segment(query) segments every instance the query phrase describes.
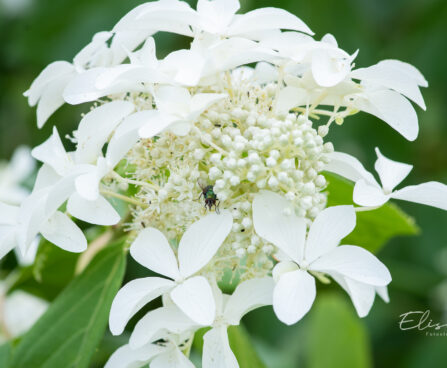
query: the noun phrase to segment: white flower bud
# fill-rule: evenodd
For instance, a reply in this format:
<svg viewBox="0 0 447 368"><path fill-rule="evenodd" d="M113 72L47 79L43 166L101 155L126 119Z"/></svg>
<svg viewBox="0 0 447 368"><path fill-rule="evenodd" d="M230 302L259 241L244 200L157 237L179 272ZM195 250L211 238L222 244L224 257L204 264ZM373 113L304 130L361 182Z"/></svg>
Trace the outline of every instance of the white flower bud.
<svg viewBox="0 0 447 368"><path fill-rule="evenodd" d="M245 228L250 228L252 224L252 220L248 217L245 217L242 221L242 226Z"/></svg>
<svg viewBox="0 0 447 368"><path fill-rule="evenodd" d="M304 196L306 197L301 198L300 203L301 207L305 210L307 210L312 207L313 204L312 197L308 196Z"/></svg>
<svg viewBox="0 0 447 368"><path fill-rule="evenodd" d="M213 164L217 164L220 163L221 159L221 156L223 156L219 153L214 153L210 156L210 160Z"/></svg>
<svg viewBox="0 0 447 368"><path fill-rule="evenodd" d="M275 158L271 157L268 157L266 160L266 164L268 167L272 167L276 166L277 162Z"/></svg>
<svg viewBox="0 0 447 368"><path fill-rule="evenodd" d="M289 178L286 172L281 172L278 174L278 178L279 182L283 183L287 183Z"/></svg>
<svg viewBox="0 0 447 368"><path fill-rule="evenodd" d="M193 155L196 160L201 160L204 156L205 153L203 149L195 149Z"/></svg>
<svg viewBox="0 0 447 368"><path fill-rule="evenodd" d="M211 167L209 171L209 177L211 180L215 180L221 176L222 174L221 170L214 166L215 167Z"/></svg>
<svg viewBox="0 0 447 368"><path fill-rule="evenodd" d="M239 185L240 181L240 178L237 176L232 176L229 181L231 182L229 183L233 186L235 186Z"/></svg>
<svg viewBox="0 0 447 368"><path fill-rule="evenodd" d="M257 153L253 152L251 152L248 156L248 161L251 165L252 164L256 163L260 161L259 155Z"/></svg>
<svg viewBox="0 0 447 368"><path fill-rule="evenodd" d="M278 187L279 183L279 182L276 178L275 176L271 176L268 181L268 184L270 188L275 189Z"/></svg>
<svg viewBox="0 0 447 368"><path fill-rule="evenodd" d="M321 125L318 129L318 133L321 137L325 137L328 134L329 130L328 126L326 125Z"/></svg>
<svg viewBox="0 0 447 368"><path fill-rule="evenodd" d="M312 182L307 182L309 183L305 183L303 187L303 193L307 195L311 195L311 194L315 193L315 184Z"/></svg>
<svg viewBox="0 0 447 368"><path fill-rule="evenodd" d="M242 159L238 159L237 162L237 167L242 168L243 168L247 165L247 161L245 159L241 158Z"/></svg>
<svg viewBox="0 0 447 368"><path fill-rule="evenodd" d="M324 187L326 184L326 180L324 176L322 175L318 175L315 179L315 181L314 182L317 187Z"/></svg>

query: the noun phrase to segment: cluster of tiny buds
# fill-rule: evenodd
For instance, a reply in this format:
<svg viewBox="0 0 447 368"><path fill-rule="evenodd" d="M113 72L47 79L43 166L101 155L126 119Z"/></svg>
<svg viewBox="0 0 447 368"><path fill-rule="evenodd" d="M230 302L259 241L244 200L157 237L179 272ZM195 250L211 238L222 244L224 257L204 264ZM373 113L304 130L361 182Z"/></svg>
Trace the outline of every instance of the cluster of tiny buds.
<svg viewBox="0 0 447 368"><path fill-rule="evenodd" d="M333 151L333 144L323 142L324 129L316 130L305 116L292 113L285 115L276 114L274 110L276 85L270 84L264 87L240 84L233 82L233 98L227 98L213 105L198 118L186 136L176 136L169 132L165 132L155 139L142 140L128 155L127 161L135 167L134 179L156 185L157 189L141 187L138 197L149 204L148 208L136 210L133 229L139 230L139 223L149 224L163 231L169 238L178 240L186 227L199 218L208 210L229 209L233 216L233 228L214 260L213 269L217 270L249 263L256 264L262 275L271 271L274 247L256 234L253 228L252 211L252 196L263 189L281 193L295 206L297 214L311 220L326 206L326 179L320 173L327 162L327 154ZM211 187L216 200L212 208L204 209L204 202L199 199L202 189L200 181Z"/></svg>

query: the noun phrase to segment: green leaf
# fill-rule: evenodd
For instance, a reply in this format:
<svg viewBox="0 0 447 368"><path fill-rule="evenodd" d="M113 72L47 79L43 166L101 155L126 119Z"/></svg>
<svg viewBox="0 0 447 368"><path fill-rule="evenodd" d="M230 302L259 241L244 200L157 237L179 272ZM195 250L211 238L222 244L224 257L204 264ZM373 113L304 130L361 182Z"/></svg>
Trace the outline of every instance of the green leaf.
<svg viewBox="0 0 447 368"><path fill-rule="evenodd" d="M44 239L40 243L34 264L30 266L23 268L19 271L19 275L17 279L10 289L11 292L16 289L20 289L49 301L53 301L65 287L73 278L77 261L79 257L79 254L67 252L61 249Z"/></svg>
<svg viewBox="0 0 447 368"><path fill-rule="evenodd" d="M109 311L113 299L121 284L125 268L125 254L122 240L109 246L97 255L83 273L73 280L68 286L56 299L46 312L23 338L15 350L12 359L11 368L61 368L82 368L87 367L94 352L102 338L107 325Z"/></svg>
<svg viewBox="0 0 447 368"><path fill-rule="evenodd" d="M5 343L1 345L0 346L0 367L8 367L11 355L12 347L10 343Z"/></svg>
<svg viewBox="0 0 447 368"><path fill-rule="evenodd" d="M310 316L309 326L308 347L308 368L368 368L372 367L371 353L366 330L361 321L355 313L353 306L348 304L347 300L339 294L333 293L321 293L317 299Z"/></svg>
<svg viewBox="0 0 447 368"><path fill-rule="evenodd" d="M228 334L229 338L230 346L238 361L240 368L252 368L250 367L264 368L266 367L260 358L254 347L250 336L245 328L241 325L237 326L230 326L228 329Z"/></svg>
<svg viewBox="0 0 447 368"><path fill-rule="evenodd" d="M412 218L403 212L399 207L392 203L388 203L378 209L370 211L357 212L357 224L355 230L342 241L343 244L358 245L374 253L378 252L390 239L396 236L409 235L415 235L419 233L419 229ZM335 175L329 174L325 174L329 184L327 190L329 194L328 199L328 206L348 204L352 204L353 184L345 179Z"/></svg>

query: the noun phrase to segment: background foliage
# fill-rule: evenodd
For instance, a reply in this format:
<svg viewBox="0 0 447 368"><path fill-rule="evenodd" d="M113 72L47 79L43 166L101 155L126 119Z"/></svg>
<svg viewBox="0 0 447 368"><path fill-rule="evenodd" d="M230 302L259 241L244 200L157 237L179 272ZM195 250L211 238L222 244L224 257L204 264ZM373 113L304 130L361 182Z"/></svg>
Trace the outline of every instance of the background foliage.
<svg viewBox="0 0 447 368"><path fill-rule="evenodd" d="M390 289L391 304L387 305L377 300L369 316L361 320L354 316L354 309L341 289L336 287L321 287L316 305L300 323L292 327L284 326L274 318L270 309L257 310L245 318L245 326L255 342L255 348L268 367L286 368L299 367L406 367L435 367L447 360L446 337L427 337L424 332L398 330L399 315L408 311L430 309L434 320L447 322L447 214L441 210L410 204L398 203L413 218L421 229L419 235L395 237L379 253L380 258L390 269L393 279ZM412 163L416 166L405 184L436 180L447 183L447 102L447 74L445 63L447 40L447 2L443 0L275 0L241 0L243 11L265 6L282 7L298 15L310 26L318 39L328 32L335 35L341 47L351 53L361 48L355 64L366 67L384 58L396 58L413 64L423 72L431 87L423 92L427 105L427 112L418 110L421 132L415 143L407 142L385 124L363 113L350 118L342 128L333 129L329 138L334 141L336 149L354 154L371 169L375 159L374 146L380 146L384 154L399 161ZM62 59L71 60L75 53L89 41L95 32L109 29L126 12L142 2L135 0L0 0L0 159L8 159L18 144L37 145L50 135L52 125L57 123L61 136L73 130L86 106L61 108L41 131L36 129L34 109L29 108L22 94L41 70L50 62ZM106 335L93 357L92 367L101 367L111 352L123 341ZM183 38L159 35L158 57L164 56L168 49L185 46ZM41 281L48 277L45 298L54 299L62 289L49 272ZM20 282L30 291L37 290L35 270L27 270ZM142 271L133 263L128 263L125 279L137 277ZM0 348L0 367L8 358L8 345ZM49 263L57 270L57 260L51 264L52 257L64 257L50 250ZM64 293L69 294L77 284L72 284ZM73 275L66 273L67 281ZM74 282L83 283L78 277Z"/></svg>

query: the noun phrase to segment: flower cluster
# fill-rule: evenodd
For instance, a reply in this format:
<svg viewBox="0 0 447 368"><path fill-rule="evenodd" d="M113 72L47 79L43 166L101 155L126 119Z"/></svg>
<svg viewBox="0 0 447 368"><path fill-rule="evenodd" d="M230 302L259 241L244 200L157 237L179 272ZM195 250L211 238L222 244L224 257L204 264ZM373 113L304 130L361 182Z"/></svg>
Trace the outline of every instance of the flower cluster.
<svg viewBox="0 0 447 368"><path fill-rule="evenodd" d="M332 34L316 40L307 25L294 15L277 8L264 8L237 15L239 0L198 0L196 11L180 0L162 0L142 4L123 17L110 32L101 32L69 62L57 61L46 67L25 94L31 106L37 105L37 123L40 128L62 104L93 103L70 138L76 149L67 151L55 127L50 138L32 151L33 157L42 163L32 193L19 203L1 204L0 243L1 255L16 247L25 254L38 234L66 251L81 252L87 248L87 241L74 219L97 225L121 225L128 233L131 254L138 263L161 276L132 280L118 292L109 315L112 334L121 334L129 320L148 302L162 295L163 306L146 314L137 324L128 343L113 354L106 367L192 367L188 357L195 331L209 326L204 338L203 367L238 367L229 345L226 327L239 324L242 316L256 308L271 304L278 318L286 324L296 323L310 310L316 295L315 279L327 282L332 278L348 293L360 317L367 316L377 292L386 302L390 273L376 257L358 245L338 245L356 226L356 211L377 209L392 198L421 203L447 210L447 185L431 182L392 191L410 172L411 166L389 160L378 151L377 169L382 185L354 157L335 151L331 142L324 141L329 130L360 110L376 116L411 141L418 136L418 120L410 100L426 109L419 88L428 85L421 73L410 64L388 59L366 68L353 69L357 52L351 55L340 48ZM355 182L352 205L327 208L326 179L322 171L333 172ZM173 51L158 60L153 36L158 32L171 32L191 38L190 48ZM238 284L232 295L223 294L218 286L228 271Z"/></svg>

